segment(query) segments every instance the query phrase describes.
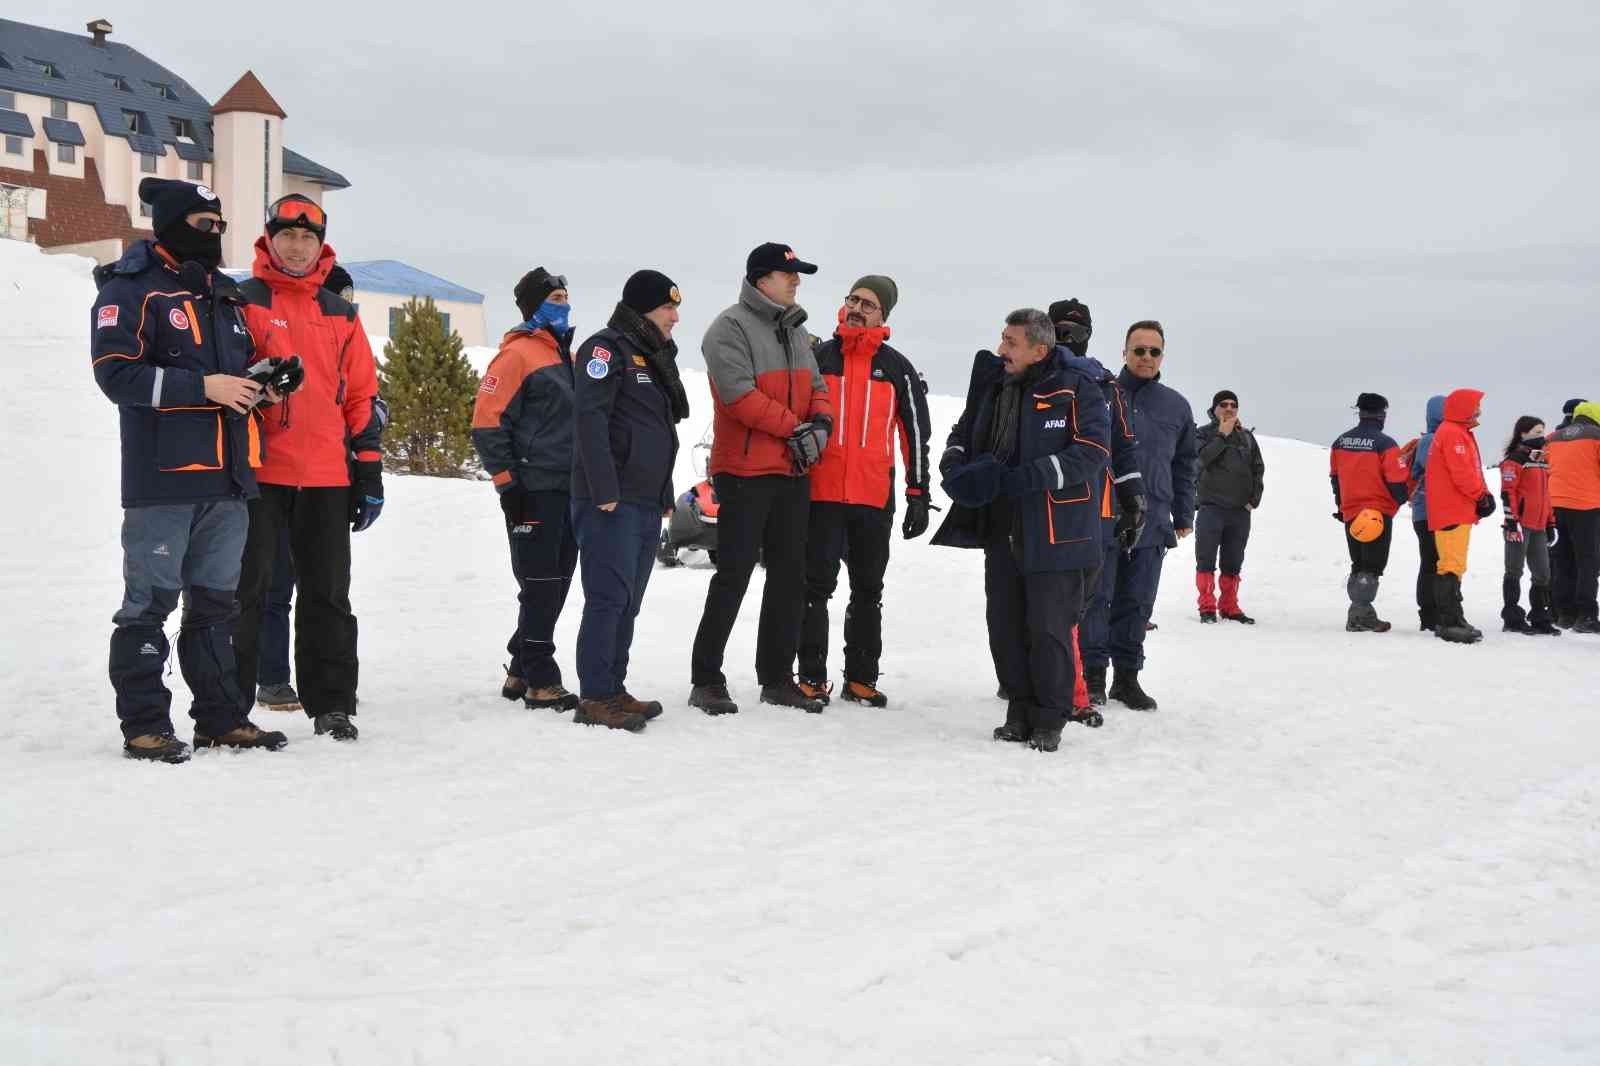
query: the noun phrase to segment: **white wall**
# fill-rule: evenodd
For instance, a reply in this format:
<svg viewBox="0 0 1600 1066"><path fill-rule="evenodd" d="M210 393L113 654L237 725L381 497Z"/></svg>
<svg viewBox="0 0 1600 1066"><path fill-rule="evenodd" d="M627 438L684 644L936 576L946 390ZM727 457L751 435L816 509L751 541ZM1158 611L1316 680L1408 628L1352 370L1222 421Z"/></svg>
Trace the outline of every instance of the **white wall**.
<svg viewBox="0 0 1600 1066"><path fill-rule="evenodd" d="M123 248L121 239L112 238L103 240L54 246L42 250L48 254L55 255L76 255L91 258L100 264L112 263L120 259L123 253Z"/></svg>
<svg viewBox="0 0 1600 1066"><path fill-rule="evenodd" d="M211 187L222 198L225 216L231 224L224 238L224 262L226 266L248 268L253 261L253 244L261 232L267 205L283 194L282 154L284 122L275 116L244 112L231 112L214 116L214 161ZM264 196L262 167L264 158L268 168Z"/></svg>
<svg viewBox="0 0 1600 1066"><path fill-rule="evenodd" d="M389 336L390 311L405 306L410 297L386 293L358 290L355 296L363 326L370 335ZM486 344L486 325L483 305L451 301L436 301L436 306L441 313L450 315L450 328L460 335L464 345L472 347Z"/></svg>

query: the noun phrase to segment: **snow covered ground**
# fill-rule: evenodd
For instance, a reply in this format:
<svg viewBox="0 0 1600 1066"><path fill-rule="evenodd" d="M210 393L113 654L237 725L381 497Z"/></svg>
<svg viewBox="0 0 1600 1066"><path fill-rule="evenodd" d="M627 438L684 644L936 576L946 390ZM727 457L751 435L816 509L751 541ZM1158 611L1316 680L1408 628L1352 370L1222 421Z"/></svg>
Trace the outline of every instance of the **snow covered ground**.
<svg viewBox="0 0 1600 1066"><path fill-rule="evenodd" d="M357 540L354 601L362 623L362 740L354 748L318 741L303 716L256 714L293 738L282 754L202 754L181 768L123 761L105 669L106 641L120 586L115 416L87 372L88 264L0 241L0 336L6 373L0 619L0 1063L37 1064L615 1064L1594 1063L1600 1060L1600 782L1594 639L1502 637L1495 622L1499 548L1492 523L1474 545L1468 614L1491 633L1480 647L1446 646L1416 631L1409 600L1415 541L1400 535L1379 607L1397 626L1387 637L1343 633L1344 546L1329 512L1322 448L1264 439L1268 486L1246 569L1245 604L1261 625L1200 627L1192 615L1191 555L1172 553L1145 680L1163 708L1151 716L1110 709L1104 730L1072 729L1054 757L988 740L1001 715L984 644L979 556L897 541L887 589L886 711L839 706L816 718L754 704L752 595L728 660L743 714L714 721L686 708L688 648L710 571L656 571L639 628L632 688L669 709L639 737L592 729L510 706L496 695L514 595L497 507L483 484L390 477L384 518ZM568 666L582 595L575 589L558 637ZM709 406L694 378L695 438ZM957 405L940 399L934 410L941 436Z"/></svg>

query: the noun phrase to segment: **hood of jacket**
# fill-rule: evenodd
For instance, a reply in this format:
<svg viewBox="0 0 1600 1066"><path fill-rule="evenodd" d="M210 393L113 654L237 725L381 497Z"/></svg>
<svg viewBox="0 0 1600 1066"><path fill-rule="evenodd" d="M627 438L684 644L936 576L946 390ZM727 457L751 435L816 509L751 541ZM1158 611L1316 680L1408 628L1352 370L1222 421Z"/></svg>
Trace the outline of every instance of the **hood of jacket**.
<svg viewBox="0 0 1600 1066"><path fill-rule="evenodd" d="M1473 423L1479 411L1482 400L1485 394L1480 390L1465 388L1455 390L1448 395L1443 406L1444 419L1449 421L1466 425Z"/></svg>
<svg viewBox="0 0 1600 1066"><path fill-rule="evenodd" d="M1574 409L1573 415L1574 419L1583 418L1600 425L1600 402L1585 402Z"/></svg>
<svg viewBox="0 0 1600 1066"><path fill-rule="evenodd" d="M1440 394L1432 397L1427 401L1426 410L1426 427L1428 433L1435 432L1445 417L1446 396Z"/></svg>
<svg viewBox="0 0 1600 1066"><path fill-rule="evenodd" d="M1110 380L1112 376L1105 366L1093 357L1077 355L1064 345L1057 345L1053 352L1068 368L1078 371L1097 384Z"/></svg>

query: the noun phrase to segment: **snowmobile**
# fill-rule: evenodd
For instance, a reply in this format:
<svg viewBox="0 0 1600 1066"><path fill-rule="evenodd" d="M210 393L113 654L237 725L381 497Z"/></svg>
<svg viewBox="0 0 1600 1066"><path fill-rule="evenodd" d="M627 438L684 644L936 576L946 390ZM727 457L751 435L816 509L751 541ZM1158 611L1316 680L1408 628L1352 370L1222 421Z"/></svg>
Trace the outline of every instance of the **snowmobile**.
<svg viewBox="0 0 1600 1066"><path fill-rule="evenodd" d="M706 470L710 451L711 427L708 426L700 442L692 447L691 464L701 480L676 498L672 514L663 529L657 555L658 562L666 568L683 565L678 553L684 549L699 549L706 552L713 566L716 562L718 500Z"/></svg>

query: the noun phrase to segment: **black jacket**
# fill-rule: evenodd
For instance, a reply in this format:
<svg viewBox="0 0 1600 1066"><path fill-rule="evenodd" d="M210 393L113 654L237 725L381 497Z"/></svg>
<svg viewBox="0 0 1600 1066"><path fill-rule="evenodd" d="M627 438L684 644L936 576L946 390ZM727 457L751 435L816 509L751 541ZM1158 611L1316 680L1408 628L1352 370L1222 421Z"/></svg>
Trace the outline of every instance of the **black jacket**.
<svg viewBox="0 0 1600 1066"><path fill-rule="evenodd" d="M92 371L101 390L119 407L122 460L121 490L123 507L207 502L258 495L254 468L261 464L260 414L238 415L205 398L203 377L215 374L244 375L256 351L245 323L236 284L224 274L188 264L181 268L149 241L134 243L118 262L96 269L99 294L89 319Z"/></svg>
<svg viewBox="0 0 1600 1066"><path fill-rule="evenodd" d="M576 428L571 496L599 504L618 500L665 510L673 505L672 475L679 446L668 382L661 381L662 374L675 372L676 347L669 341L652 348L659 338L636 324L632 329L609 325L585 341L574 355ZM612 323L623 323L627 318L620 311Z"/></svg>
<svg viewBox="0 0 1600 1066"><path fill-rule="evenodd" d="M1264 489L1264 461L1252 432L1239 425L1231 434L1223 435L1214 416L1211 422L1197 431L1200 471L1198 490L1198 505L1238 509L1259 507Z"/></svg>

